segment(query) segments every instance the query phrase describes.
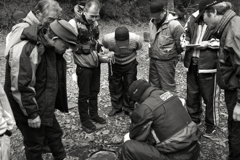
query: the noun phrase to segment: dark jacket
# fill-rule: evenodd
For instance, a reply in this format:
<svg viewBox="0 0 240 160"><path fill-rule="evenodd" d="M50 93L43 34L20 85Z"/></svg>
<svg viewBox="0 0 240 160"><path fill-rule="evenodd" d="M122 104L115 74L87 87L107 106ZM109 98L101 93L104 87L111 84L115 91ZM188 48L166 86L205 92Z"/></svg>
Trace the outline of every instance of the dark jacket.
<svg viewBox="0 0 240 160"><path fill-rule="evenodd" d="M239 88L240 86L240 33L240 17L236 15L235 11L229 10L223 15L223 16L221 20L216 27L214 31L216 37L220 38L220 46L218 62L217 81L219 85L222 89L230 89L230 90Z"/></svg>
<svg viewBox="0 0 240 160"><path fill-rule="evenodd" d="M131 115L130 136L131 139L146 142L151 144L155 146L160 151L164 153L171 153L179 151L186 148L198 140L197 133L197 127L195 123L191 119L186 110L177 96L169 91L165 92L154 87L150 87L142 94L142 103L136 107Z"/></svg>
<svg viewBox="0 0 240 160"><path fill-rule="evenodd" d="M86 20L84 15L83 14L78 18L76 18L69 21L69 22L73 27L76 32L77 30L78 36L78 44L77 42L78 49L75 53L74 51L74 60L75 64L81 67L90 68L95 68L99 67L99 61L98 54L99 44L97 40L99 39L99 31L98 24L99 23L95 22L92 24L88 24L88 22Z"/></svg>
<svg viewBox="0 0 240 160"><path fill-rule="evenodd" d="M215 49L208 48L204 50L200 50L200 54L198 60L198 68L201 73L201 70L209 71L215 69L216 69L217 57L217 51L219 50ZM197 28L201 27L203 22L198 23L197 21L196 23L196 12L192 15L191 16L186 24L185 31L186 37L186 41L189 41L190 44L195 44L197 37L202 33L198 33L199 29ZM194 48L192 47L187 47L186 49L184 61L184 65L187 69L190 66L194 50ZM212 31L207 28L202 40L203 41L207 41L213 38Z"/></svg>
<svg viewBox="0 0 240 160"><path fill-rule="evenodd" d="M152 58L160 60L168 60L174 58L175 58L183 51L180 44L180 37L184 31L183 27L182 26L179 22L176 17L175 17L171 14L167 12L167 16L166 19L160 27L158 30L156 26L153 22L153 20L151 20L149 24L150 30L150 45L151 45L149 49L149 57Z"/></svg>
<svg viewBox="0 0 240 160"><path fill-rule="evenodd" d="M31 118L35 118L39 115L41 119L41 124L51 126L54 114L55 109L58 109L63 112L68 112L67 100L66 83L66 63L62 55L56 54L54 49L51 45L50 47L44 37L44 29L39 28L35 25L29 27L24 29L22 36L26 40L24 40L13 47L9 52L8 60L6 64L6 71L5 84L4 88L10 102L16 121L20 121L27 122L27 119Z"/></svg>

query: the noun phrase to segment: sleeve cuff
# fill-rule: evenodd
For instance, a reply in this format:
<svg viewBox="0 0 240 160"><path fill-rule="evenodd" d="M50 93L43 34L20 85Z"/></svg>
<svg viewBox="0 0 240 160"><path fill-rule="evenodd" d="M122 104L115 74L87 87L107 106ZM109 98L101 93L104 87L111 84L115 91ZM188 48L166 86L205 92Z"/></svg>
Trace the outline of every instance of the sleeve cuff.
<svg viewBox="0 0 240 160"><path fill-rule="evenodd" d="M240 105L240 89L237 89L237 93L238 91L237 96L237 103L239 103Z"/></svg>
<svg viewBox="0 0 240 160"><path fill-rule="evenodd" d="M38 115L38 114L39 113L35 112L33 113L28 116L30 120L31 119L35 119Z"/></svg>

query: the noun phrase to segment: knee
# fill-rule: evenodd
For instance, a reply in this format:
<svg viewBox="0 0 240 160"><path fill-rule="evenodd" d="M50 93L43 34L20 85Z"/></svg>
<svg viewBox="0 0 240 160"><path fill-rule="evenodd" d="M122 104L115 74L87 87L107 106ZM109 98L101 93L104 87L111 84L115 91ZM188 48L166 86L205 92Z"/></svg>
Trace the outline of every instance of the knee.
<svg viewBox="0 0 240 160"><path fill-rule="evenodd" d="M133 152L133 148L134 150L136 146L135 145L134 141L133 140L129 140L125 142L122 147L122 153L125 152L123 153L129 152Z"/></svg>

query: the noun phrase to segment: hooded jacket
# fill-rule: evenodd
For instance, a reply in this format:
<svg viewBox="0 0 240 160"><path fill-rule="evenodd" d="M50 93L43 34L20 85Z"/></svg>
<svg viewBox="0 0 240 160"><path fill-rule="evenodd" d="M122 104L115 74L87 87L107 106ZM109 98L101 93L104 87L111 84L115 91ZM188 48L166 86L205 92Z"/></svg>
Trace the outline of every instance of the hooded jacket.
<svg viewBox="0 0 240 160"><path fill-rule="evenodd" d="M175 58L183 51L180 44L180 37L184 31L184 30L181 24L177 21L177 17L175 17L170 13L166 12L167 15L166 19L157 31L157 26L153 23L153 19L151 19L149 24L150 30L150 40L149 57L152 58L160 60L168 60L174 58Z"/></svg>
<svg viewBox="0 0 240 160"><path fill-rule="evenodd" d="M192 121L186 110L182 104L179 98L174 94L170 92L166 92L158 89L154 87L149 87L141 96L140 104L135 108L130 117L132 122L130 126L130 138L134 140L150 143L150 144L155 146L159 151L166 154L171 153L177 152L183 150L187 148L193 144L198 140L198 132L196 124Z"/></svg>
<svg viewBox="0 0 240 160"><path fill-rule="evenodd" d="M92 24L88 24L88 23L84 17L83 12L80 17L72 19L68 22L71 24L78 35L78 42L77 47L78 45L78 49L73 55L75 64L81 67L90 68L95 68L99 67L99 60L97 51L99 35L99 31L98 24L96 21Z"/></svg>
<svg viewBox="0 0 240 160"><path fill-rule="evenodd" d="M27 122L27 119L34 119L39 115L41 119L41 123L44 125L52 126L52 123L55 109L58 109L63 112L68 112L67 102L66 83L66 63L62 55L56 54L54 49L51 45L50 47L44 37L45 32L44 29L40 28L39 29L37 25L33 25L29 27L24 29L22 35L23 40L11 48L8 54L8 60L6 64L6 71L5 84L4 88L10 102L14 115L15 119L18 121Z"/></svg>
<svg viewBox="0 0 240 160"><path fill-rule="evenodd" d="M142 40L140 36L134 33L130 32L129 31L129 36L128 45L121 48L119 47L118 46L115 39L115 32L107 34L103 37L102 43L105 48L109 49L109 51L113 51L114 53L115 63L122 65L128 64L129 63L136 59L137 54L137 50L141 49L142 47Z"/></svg>
<svg viewBox="0 0 240 160"><path fill-rule="evenodd" d="M14 26L13 27L11 33L8 38L9 40L9 41L6 47L4 54L5 58L7 56L11 47L20 42L21 42L21 36L24 29L25 28L35 24L40 24L39 20L36 18L32 11L31 10L23 20L24 22L17 24Z"/></svg>

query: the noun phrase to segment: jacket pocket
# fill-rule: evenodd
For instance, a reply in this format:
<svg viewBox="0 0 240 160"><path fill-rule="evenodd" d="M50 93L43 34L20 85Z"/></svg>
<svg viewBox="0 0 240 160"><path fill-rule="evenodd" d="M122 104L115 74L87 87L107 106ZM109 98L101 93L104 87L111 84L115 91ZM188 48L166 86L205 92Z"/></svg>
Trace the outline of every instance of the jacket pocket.
<svg viewBox="0 0 240 160"><path fill-rule="evenodd" d="M220 88L223 89L233 90L237 88L239 88L239 81L237 77L236 76L235 71L232 65L228 65L224 63L218 62L217 65L217 82Z"/></svg>
<svg viewBox="0 0 240 160"><path fill-rule="evenodd" d="M172 50L173 48L174 42L172 38L168 36L164 35L160 35L159 40L159 48L167 53L168 52Z"/></svg>

